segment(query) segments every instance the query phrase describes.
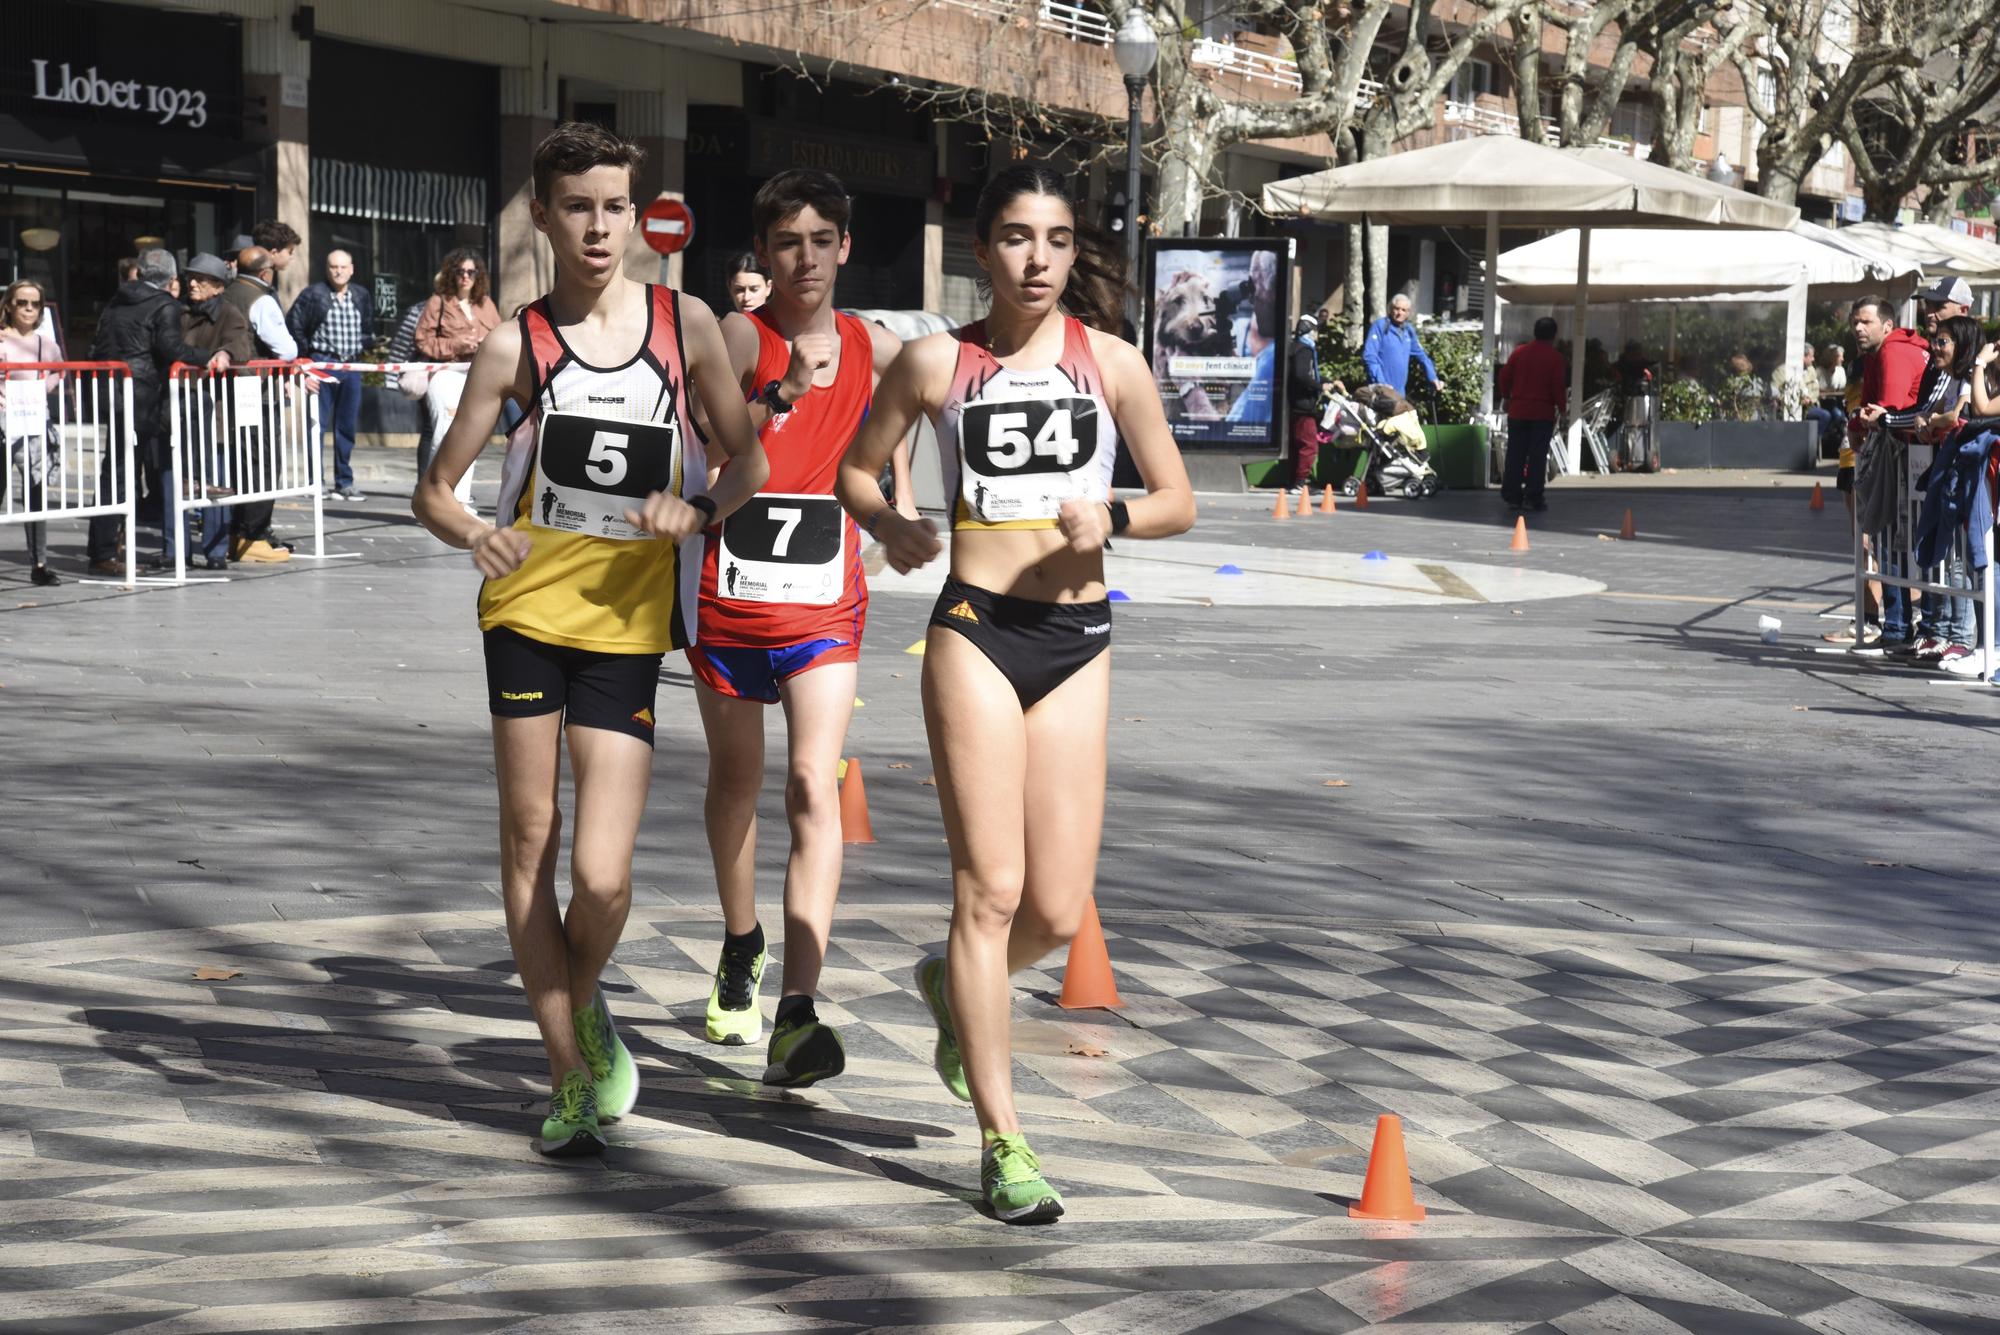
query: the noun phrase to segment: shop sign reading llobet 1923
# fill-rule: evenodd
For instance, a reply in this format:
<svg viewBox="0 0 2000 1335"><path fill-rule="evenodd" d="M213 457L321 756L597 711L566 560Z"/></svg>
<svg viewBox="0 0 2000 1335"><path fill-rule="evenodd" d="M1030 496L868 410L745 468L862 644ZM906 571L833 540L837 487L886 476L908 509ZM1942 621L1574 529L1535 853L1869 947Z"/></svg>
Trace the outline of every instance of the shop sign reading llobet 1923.
<svg viewBox="0 0 2000 1335"><path fill-rule="evenodd" d="M94 64L81 73L73 73L68 61L51 68L48 59L33 59L36 101L129 111L156 117L162 126L183 120L190 129L201 129L208 121L207 93L203 90L145 83L139 80L113 80L102 77Z"/></svg>

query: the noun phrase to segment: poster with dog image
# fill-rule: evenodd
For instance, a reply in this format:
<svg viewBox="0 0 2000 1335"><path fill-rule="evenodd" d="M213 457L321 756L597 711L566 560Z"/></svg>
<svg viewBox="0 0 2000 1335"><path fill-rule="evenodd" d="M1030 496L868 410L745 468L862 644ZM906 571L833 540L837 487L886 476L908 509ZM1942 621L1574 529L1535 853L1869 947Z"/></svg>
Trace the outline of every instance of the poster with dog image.
<svg viewBox="0 0 2000 1335"><path fill-rule="evenodd" d="M1169 422L1180 444L1280 450L1282 405L1277 391L1284 347L1292 242L1286 238L1160 240L1150 245L1147 289L1152 298L1145 329L1149 355Z"/></svg>

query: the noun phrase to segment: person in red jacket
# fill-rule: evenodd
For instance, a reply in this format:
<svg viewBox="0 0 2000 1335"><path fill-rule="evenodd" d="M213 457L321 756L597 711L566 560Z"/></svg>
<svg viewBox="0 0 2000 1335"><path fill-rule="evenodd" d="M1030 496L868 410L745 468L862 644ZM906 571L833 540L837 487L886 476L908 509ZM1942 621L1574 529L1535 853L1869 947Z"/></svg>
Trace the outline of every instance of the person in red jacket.
<svg viewBox="0 0 2000 1335"><path fill-rule="evenodd" d="M1862 363L1860 389L1848 422L1848 449L1844 451L1836 483L1847 498L1849 513L1853 518L1854 454L1884 413L1907 411L1917 405L1929 356L1928 346L1922 335L1896 327L1893 304L1883 298L1863 297L1850 310L1850 326ZM1880 638L1888 644L1909 638L1909 591L1871 583L1868 592L1881 614ZM1823 637L1832 643L1854 643L1858 631L1866 644L1875 638L1874 630L1852 625ZM1864 545L1873 557L1873 542L1864 534Z"/></svg>
<svg viewBox="0 0 2000 1335"><path fill-rule="evenodd" d="M1508 417L1507 446L1501 495L1509 507L1546 511L1544 495L1548 451L1567 382L1566 360L1554 345L1559 327L1553 318L1543 317L1535 323L1533 340L1516 348L1499 372L1498 393Z"/></svg>

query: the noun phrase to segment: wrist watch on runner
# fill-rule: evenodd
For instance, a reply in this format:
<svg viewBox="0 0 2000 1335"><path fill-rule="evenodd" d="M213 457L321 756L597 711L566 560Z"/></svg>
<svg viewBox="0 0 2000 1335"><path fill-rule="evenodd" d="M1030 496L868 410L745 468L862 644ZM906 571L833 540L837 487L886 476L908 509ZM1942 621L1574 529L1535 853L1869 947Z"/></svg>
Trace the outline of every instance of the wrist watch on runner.
<svg viewBox="0 0 2000 1335"><path fill-rule="evenodd" d="M788 412L793 405L781 396L782 381L775 378L766 384L759 393L758 401L768 408L774 416Z"/></svg>

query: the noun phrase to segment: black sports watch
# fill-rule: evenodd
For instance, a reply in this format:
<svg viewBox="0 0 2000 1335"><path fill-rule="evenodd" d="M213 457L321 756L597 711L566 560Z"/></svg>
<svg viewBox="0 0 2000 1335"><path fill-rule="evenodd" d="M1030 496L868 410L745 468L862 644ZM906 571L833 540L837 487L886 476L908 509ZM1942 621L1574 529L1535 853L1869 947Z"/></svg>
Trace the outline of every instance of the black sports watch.
<svg viewBox="0 0 2000 1335"><path fill-rule="evenodd" d="M701 494L685 498L685 503L699 510L704 514L706 523L712 524L715 520L717 515L717 506L711 495Z"/></svg>
<svg viewBox="0 0 2000 1335"><path fill-rule="evenodd" d="M758 401L768 408L774 416L788 412L793 405L782 398L781 392L782 380L774 379L763 386L758 395Z"/></svg>

